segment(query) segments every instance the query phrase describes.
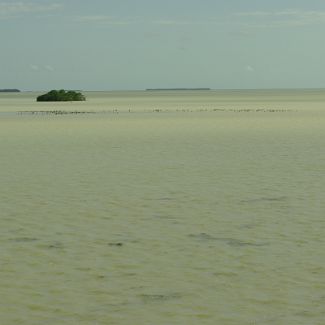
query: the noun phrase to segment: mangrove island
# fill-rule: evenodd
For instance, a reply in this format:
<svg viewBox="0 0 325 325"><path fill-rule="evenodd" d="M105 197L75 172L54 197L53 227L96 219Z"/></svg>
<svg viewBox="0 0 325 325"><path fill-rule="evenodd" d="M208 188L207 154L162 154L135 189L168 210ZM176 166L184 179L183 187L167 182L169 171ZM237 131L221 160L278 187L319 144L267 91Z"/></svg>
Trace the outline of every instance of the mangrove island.
<svg viewBox="0 0 325 325"><path fill-rule="evenodd" d="M50 102L59 101L85 101L86 99L84 95L79 92L73 91L66 91L62 89L60 90L52 90L45 94L41 95L37 97L37 101L42 102L46 101Z"/></svg>

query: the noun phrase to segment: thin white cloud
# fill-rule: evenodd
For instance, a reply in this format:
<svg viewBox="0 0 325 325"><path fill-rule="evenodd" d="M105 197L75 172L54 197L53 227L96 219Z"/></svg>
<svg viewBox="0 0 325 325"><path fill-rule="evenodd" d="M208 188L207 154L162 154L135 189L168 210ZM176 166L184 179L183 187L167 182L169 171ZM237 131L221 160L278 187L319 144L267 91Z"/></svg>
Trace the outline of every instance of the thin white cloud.
<svg viewBox="0 0 325 325"><path fill-rule="evenodd" d="M160 20L151 21L152 24L163 25L187 25L192 24L194 23L189 21L173 20L162 20L164 19Z"/></svg>
<svg viewBox="0 0 325 325"><path fill-rule="evenodd" d="M91 15L89 16L83 16L75 17L75 21L79 22L90 23L96 23L114 25L126 25L133 24L139 22L135 19L121 19L110 16L104 15Z"/></svg>
<svg viewBox="0 0 325 325"><path fill-rule="evenodd" d="M20 1L22 2L0 2L0 17L3 18L8 18L15 17L19 16L23 14L37 13L44 12L48 12L57 10L63 7L63 5L59 3L45 4L39 4L28 2L24 2Z"/></svg>
<svg viewBox="0 0 325 325"><path fill-rule="evenodd" d="M246 71L249 72L254 72L255 71L254 67L250 66L252 65L247 65L245 68Z"/></svg>
<svg viewBox="0 0 325 325"><path fill-rule="evenodd" d="M188 19L177 18L173 19L165 19L163 18L154 20L146 19L142 19L139 17L126 18L107 16L109 15L99 15L79 16L74 18L74 21L79 22L93 24L118 25L129 25L142 24L168 26L205 25L217 26L218 25L237 25L241 27L254 28L271 28L294 27L304 26L314 24L325 24L325 11L306 11L290 9L279 11L262 11L240 12L235 13L230 17L227 20L210 17L204 20Z"/></svg>
<svg viewBox="0 0 325 325"><path fill-rule="evenodd" d="M261 17L270 16L274 13L262 11L253 11L251 12L238 12L233 14L234 16L243 17Z"/></svg>
<svg viewBox="0 0 325 325"><path fill-rule="evenodd" d="M89 16L81 16L75 17L74 21L95 24L93 23L112 25L125 25L140 24L163 25L167 26L176 25L201 25L222 24L222 22L215 20L208 19L206 20L195 20L187 19L189 20L177 19L164 19L150 20L142 19L138 17L126 18L118 18L110 16L102 15L93 15Z"/></svg>
<svg viewBox="0 0 325 325"><path fill-rule="evenodd" d="M34 64L31 64L30 67L30 69L34 71L38 71L39 70L39 66Z"/></svg>
<svg viewBox="0 0 325 325"><path fill-rule="evenodd" d="M56 69L54 69L53 66L49 65L44 65L30 64L29 67L32 71L41 71L39 72L43 71L52 72Z"/></svg>
<svg viewBox="0 0 325 325"><path fill-rule="evenodd" d="M44 66L45 70L53 72L51 71L54 71L54 68L50 65L46 65Z"/></svg>
<svg viewBox="0 0 325 325"><path fill-rule="evenodd" d="M325 11L307 11L291 9L279 11L263 11L241 12L234 13L233 16L246 21L240 23L245 24L248 27L271 27L275 28L286 27L295 27L320 24L325 24ZM246 20L249 19L249 21Z"/></svg>

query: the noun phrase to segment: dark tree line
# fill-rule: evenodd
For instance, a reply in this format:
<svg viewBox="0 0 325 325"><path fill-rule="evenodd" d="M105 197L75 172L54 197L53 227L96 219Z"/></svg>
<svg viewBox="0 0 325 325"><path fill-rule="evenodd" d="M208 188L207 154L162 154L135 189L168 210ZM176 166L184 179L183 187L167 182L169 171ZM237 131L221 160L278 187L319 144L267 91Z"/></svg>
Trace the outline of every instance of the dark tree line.
<svg viewBox="0 0 325 325"><path fill-rule="evenodd" d="M0 92L20 92L20 90L18 89L0 89Z"/></svg>
<svg viewBox="0 0 325 325"><path fill-rule="evenodd" d="M66 91L62 89L60 90L52 90L45 94L37 97L37 101L85 101L86 99L84 95L79 92L73 91Z"/></svg>

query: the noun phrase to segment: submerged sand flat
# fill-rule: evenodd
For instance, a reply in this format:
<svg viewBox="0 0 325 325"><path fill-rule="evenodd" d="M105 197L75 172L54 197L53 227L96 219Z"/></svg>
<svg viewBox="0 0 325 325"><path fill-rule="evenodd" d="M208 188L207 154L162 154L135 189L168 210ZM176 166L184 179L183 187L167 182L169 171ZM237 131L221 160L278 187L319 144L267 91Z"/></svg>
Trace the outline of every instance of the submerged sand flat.
<svg viewBox="0 0 325 325"><path fill-rule="evenodd" d="M53 324L136 324L211 324L233 325L237 324L288 325L323 324L325 317L325 242L324 217L325 157L325 90L270 91L124 92L100 92L86 93L87 101L76 103L35 103L36 93L0 94L0 224L1 230L0 307L1 323L34 325ZM19 113L23 112L56 110L93 112L97 114L68 114L64 115Z"/></svg>

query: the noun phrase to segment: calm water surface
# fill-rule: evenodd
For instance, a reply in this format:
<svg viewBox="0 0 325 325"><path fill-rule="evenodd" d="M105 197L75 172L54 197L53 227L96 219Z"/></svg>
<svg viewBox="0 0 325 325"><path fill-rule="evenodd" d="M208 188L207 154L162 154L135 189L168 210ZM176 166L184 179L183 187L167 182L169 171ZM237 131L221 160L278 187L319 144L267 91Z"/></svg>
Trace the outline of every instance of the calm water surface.
<svg viewBox="0 0 325 325"><path fill-rule="evenodd" d="M35 103L36 93L0 94L0 263L0 323L8 325L80 324L127 325L205 324L238 325L323 325L325 317L325 218L324 190L325 186L325 91L317 90L295 91L130 92L88 93L85 103ZM98 112L94 114L17 114L16 111L49 111L53 110Z"/></svg>

